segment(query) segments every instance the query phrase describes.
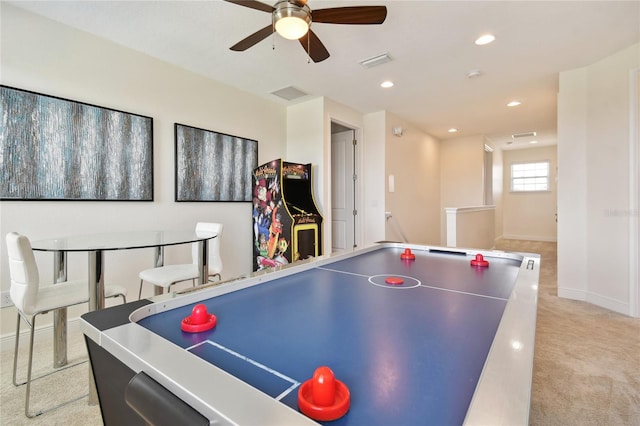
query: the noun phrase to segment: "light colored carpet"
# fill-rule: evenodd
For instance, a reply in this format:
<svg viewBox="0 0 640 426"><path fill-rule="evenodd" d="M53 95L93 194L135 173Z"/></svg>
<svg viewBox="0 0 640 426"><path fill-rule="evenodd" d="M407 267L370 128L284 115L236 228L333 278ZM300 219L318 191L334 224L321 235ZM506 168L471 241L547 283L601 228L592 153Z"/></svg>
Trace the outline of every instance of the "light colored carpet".
<svg viewBox="0 0 640 426"><path fill-rule="evenodd" d="M555 243L525 241L503 240L496 247L503 250L537 253L542 255L539 292L530 423L534 425L592 426L640 426L640 320L617 314L590 304L557 297L557 252Z"/></svg>
<svg viewBox="0 0 640 426"><path fill-rule="evenodd" d="M3 351L0 355L0 425L68 425L78 426L102 424L99 406L88 406L88 389L89 367L87 362L60 371L32 382L30 409L32 413L52 407L78 397L82 398L59 409L45 413L30 420L24 414L25 385L14 388L12 383L13 349ZM52 371L53 360L52 339L36 335L34 347L33 378ZM87 359L87 353L83 337L79 331L68 335L68 364L73 364ZM28 348L28 336L23 336L20 343L18 370L18 381L26 380ZM23 324L21 330L27 330L26 324Z"/></svg>
<svg viewBox="0 0 640 426"><path fill-rule="evenodd" d="M550 426L640 426L640 320L613 313L586 303L557 298L556 243L504 240L496 247L501 250L540 253L542 257L530 421L531 425ZM86 397L55 411L49 412L31 420L24 418L24 386L15 389L11 383L12 351L3 351L0 361L0 424L8 425L101 425L100 408L88 405ZM32 408L37 409L88 392L88 365L84 364L37 381L32 390ZM36 341L37 350L34 360L36 374L50 369L52 361L51 342ZM76 333L69 336L69 360L74 361L86 356L83 339ZM27 339L21 347L26 357ZM27 369L24 364L20 371L23 378Z"/></svg>

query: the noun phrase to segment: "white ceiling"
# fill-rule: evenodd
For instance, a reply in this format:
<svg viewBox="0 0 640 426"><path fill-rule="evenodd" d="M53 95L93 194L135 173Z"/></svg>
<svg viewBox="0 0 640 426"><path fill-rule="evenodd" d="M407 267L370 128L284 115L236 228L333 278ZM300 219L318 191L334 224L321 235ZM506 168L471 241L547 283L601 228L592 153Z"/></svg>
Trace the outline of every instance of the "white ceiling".
<svg viewBox="0 0 640 426"><path fill-rule="evenodd" d="M381 25L353 25L313 24L312 28L330 52L331 57L320 63L308 63L305 52L297 41L289 41L276 36L268 38L244 52L230 52L229 47L270 22L270 14L218 0L199 1L9 1L14 5L94 34L254 94L280 102L286 102L270 93L292 85L312 96L323 95L363 113L387 110L439 139L483 134L499 145L506 144L514 133L536 132L540 144L556 144L556 100L559 72L588 65L640 41L640 1L375 1L359 0L337 1L309 0L310 9L359 5L386 5L388 10L387 20ZM364 68L359 61L387 52L393 61L373 68ZM496 41L486 46L475 46L474 39L487 32L496 35ZM396 83L392 89L383 89L378 85L388 78ZM507 108L506 103L514 98L523 102L519 107ZM481 77L466 77L470 70L481 70ZM528 146L528 138L509 146ZM460 129L455 135L447 132L451 126Z"/></svg>

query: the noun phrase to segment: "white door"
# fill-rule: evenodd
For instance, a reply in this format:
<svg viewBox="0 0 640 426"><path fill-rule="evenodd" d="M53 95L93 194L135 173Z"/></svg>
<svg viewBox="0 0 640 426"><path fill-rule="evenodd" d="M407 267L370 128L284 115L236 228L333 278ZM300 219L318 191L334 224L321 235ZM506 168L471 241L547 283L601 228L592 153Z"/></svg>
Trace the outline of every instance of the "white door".
<svg viewBox="0 0 640 426"><path fill-rule="evenodd" d="M332 200L332 251L337 252L353 248L355 244L355 222L356 218L355 203L355 177L354 160L355 156L354 131L348 130L332 134L331 164L332 184L331 196Z"/></svg>

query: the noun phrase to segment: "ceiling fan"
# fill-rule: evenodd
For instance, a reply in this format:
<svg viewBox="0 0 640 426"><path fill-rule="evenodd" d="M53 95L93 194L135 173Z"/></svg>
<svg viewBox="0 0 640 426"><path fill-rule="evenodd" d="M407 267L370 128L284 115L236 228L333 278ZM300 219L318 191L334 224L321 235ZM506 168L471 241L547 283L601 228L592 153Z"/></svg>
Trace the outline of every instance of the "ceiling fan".
<svg viewBox="0 0 640 426"><path fill-rule="evenodd" d="M234 45L230 49L236 51L243 51L255 45L275 32L288 39L298 40L309 56L315 62L321 62L330 56L326 48L316 35L310 28L311 23L348 24L364 25L373 24L381 24L386 20L387 10L385 6L352 6L320 9L313 11L307 6L307 0L280 0L273 6L254 0L225 0L225 1L272 14L272 23L250 35Z"/></svg>

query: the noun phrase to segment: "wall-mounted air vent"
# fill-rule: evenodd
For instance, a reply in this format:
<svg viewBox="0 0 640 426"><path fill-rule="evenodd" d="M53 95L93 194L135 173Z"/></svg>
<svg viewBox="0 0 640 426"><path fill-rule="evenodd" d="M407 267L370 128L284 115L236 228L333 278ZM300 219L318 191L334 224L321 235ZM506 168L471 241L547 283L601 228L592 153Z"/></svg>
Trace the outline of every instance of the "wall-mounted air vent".
<svg viewBox="0 0 640 426"><path fill-rule="evenodd" d="M281 98L289 101L303 97L308 95L308 93L302 91L292 86L289 86L270 93Z"/></svg>
<svg viewBox="0 0 640 426"><path fill-rule="evenodd" d="M389 56L388 52L380 55L359 61L360 65L364 66L366 68L371 68L391 61L393 59Z"/></svg>

